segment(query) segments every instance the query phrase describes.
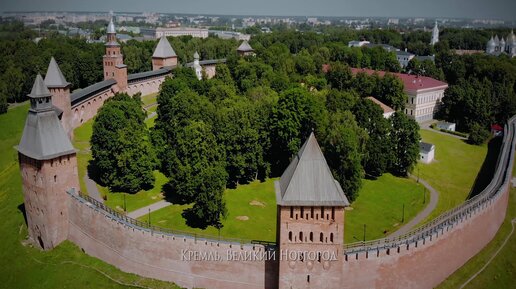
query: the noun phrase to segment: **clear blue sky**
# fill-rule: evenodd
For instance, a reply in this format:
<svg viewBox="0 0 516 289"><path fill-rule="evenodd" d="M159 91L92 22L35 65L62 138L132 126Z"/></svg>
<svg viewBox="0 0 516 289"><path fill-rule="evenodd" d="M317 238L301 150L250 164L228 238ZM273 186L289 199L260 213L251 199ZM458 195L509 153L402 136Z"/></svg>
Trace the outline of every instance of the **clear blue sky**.
<svg viewBox="0 0 516 289"><path fill-rule="evenodd" d="M516 20L516 0L378 0L0 0L0 11L98 11L149 12L215 14L252 15L318 16L372 16L395 17L454 17L477 18L492 18L510 20Z"/></svg>

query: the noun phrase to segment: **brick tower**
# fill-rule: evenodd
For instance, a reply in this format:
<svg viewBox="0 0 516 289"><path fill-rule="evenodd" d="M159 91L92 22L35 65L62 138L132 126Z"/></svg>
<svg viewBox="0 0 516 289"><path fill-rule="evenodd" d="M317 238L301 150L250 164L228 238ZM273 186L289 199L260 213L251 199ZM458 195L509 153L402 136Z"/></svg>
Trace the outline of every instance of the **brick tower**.
<svg viewBox="0 0 516 289"><path fill-rule="evenodd" d="M62 113L60 118L63 128L70 139L74 138L73 137L73 129L71 124L72 120L72 116L70 94L70 83L66 81L57 63L53 57L52 57L48 67L44 82L47 87L52 95L52 104L59 109Z"/></svg>
<svg viewBox="0 0 516 289"><path fill-rule="evenodd" d="M292 161L279 180L275 182L276 195L278 207L277 244L279 245L279 289L302 288L342 288L341 278L343 262L342 258L344 223L344 207L350 205L340 185L333 177L315 137L313 132Z"/></svg>
<svg viewBox="0 0 516 289"><path fill-rule="evenodd" d="M127 66L123 62L123 56L121 52L120 44L116 41L116 32L114 23L112 18L109 24L108 23L107 32L106 53L103 57L104 79L114 79L117 81L118 91L124 91L127 87Z"/></svg>
<svg viewBox="0 0 516 289"><path fill-rule="evenodd" d="M77 167L76 152L64 130L52 104L52 95L45 85L42 76L38 75L29 96L31 105L27 118L20 143L17 147L21 174L22 175L24 202L28 226L29 237L36 245L45 250L52 249L67 238L68 232L68 196L66 191L72 189L79 190Z"/></svg>
<svg viewBox="0 0 516 289"><path fill-rule="evenodd" d="M152 62L153 70L157 70L166 67L176 67L178 63L177 56L175 52L171 46L168 40L165 36L162 36L159 41L152 56Z"/></svg>

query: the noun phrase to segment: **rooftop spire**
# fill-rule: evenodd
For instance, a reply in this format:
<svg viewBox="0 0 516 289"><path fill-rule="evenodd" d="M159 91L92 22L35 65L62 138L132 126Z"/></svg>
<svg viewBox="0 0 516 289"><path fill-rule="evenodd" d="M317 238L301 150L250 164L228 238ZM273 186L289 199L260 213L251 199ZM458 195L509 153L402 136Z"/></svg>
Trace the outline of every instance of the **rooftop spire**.
<svg viewBox="0 0 516 289"><path fill-rule="evenodd" d="M276 184L276 191L277 203L281 205L292 206L347 206L349 203L339 183L335 180L320 148L313 132L312 132L279 180Z"/></svg>
<svg viewBox="0 0 516 289"><path fill-rule="evenodd" d="M70 83L66 81L66 80L61 71L54 57L52 57L48 67L44 82L47 87L52 88L56 88L67 87Z"/></svg>
<svg viewBox="0 0 516 289"><path fill-rule="evenodd" d="M72 145L61 124L52 106L51 95L44 83L43 78L38 74L35 81L31 93L27 95L30 97L31 107L28 114L24 130L17 150L22 154L37 160L45 160L68 154L75 152Z"/></svg>
<svg viewBox="0 0 516 289"><path fill-rule="evenodd" d="M115 33L116 35L116 31L115 26L113 20L113 16L111 16L111 18L107 28L107 33Z"/></svg>
<svg viewBox="0 0 516 289"><path fill-rule="evenodd" d="M50 97L52 96L48 89L45 85L44 81L41 75L39 73L36 78L31 91L28 95L31 98L35 98L33 99L39 98Z"/></svg>

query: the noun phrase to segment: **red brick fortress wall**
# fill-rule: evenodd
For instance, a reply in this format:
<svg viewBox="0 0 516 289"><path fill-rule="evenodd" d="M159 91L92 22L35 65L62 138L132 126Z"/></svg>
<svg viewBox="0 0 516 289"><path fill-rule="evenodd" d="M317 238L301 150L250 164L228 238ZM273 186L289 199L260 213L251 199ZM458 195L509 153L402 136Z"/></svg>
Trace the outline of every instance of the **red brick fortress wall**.
<svg viewBox="0 0 516 289"><path fill-rule="evenodd" d="M98 258L119 268L124 271L133 273L143 276L173 282L181 286L189 288L276 288L277 265L267 261L260 261L260 255L265 252L265 245L242 245L235 243L220 242L213 240L209 241L188 236L172 235L138 228L102 210L80 197L70 194L69 221L69 239L83 249L90 255ZM195 253L220 256L220 260L198 255L203 261L196 261ZM244 256L253 261L245 261L233 260L238 257L228 258L228 251L233 256ZM257 254L256 259L252 257L253 252ZM193 258L184 258L189 256Z"/></svg>

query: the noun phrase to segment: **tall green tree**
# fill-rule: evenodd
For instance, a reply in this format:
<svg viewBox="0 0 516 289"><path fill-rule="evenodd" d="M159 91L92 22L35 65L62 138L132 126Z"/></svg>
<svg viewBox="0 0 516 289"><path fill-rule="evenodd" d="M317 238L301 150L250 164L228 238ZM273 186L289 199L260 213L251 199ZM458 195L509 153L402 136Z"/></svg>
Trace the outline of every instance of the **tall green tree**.
<svg viewBox="0 0 516 289"><path fill-rule="evenodd" d="M220 225L220 219L226 215L226 210L223 198L223 194L226 184L227 174L225 170L225 165L223 148L218 145L214 134L210 125L200 121L189 121L186 126L180 129L177 134L174 146L170 155L172 165L170 166L169 185L170 193L174 198L178 198L185 202L195 202L193 207L189 212L193 214L200 223L199 226L208 225Z"/></svg>
<svg viewBox="0 0 516 289"><path fill-rule="evenodd" d="M419 125L412 119L400 112L396 112L390 119L392 128L390 136L391 140L393 154L390 166L390 170L394 175L405 176L412 171L419 157L419 143L420 139L419 130Z"/></svg>
<svg viewBox="0 0 516 289"><path fill-rule="evenodd" d="M245 184L257 178L259 169L264 166L263 151L260 140L260 133L258 129L257 118L258 116L252 102L243 97L234 97L223 100L217 109L217 120L216 133L218 141L225 149L226 161L226 170L228 174L228 185L233 187L239 184Z"/></svg>
<svg viewBox="0 0 516 289"><path fill-rule="evenodd" d="M325 157L332 171L333 175L340 184L347 197L352 201L358 197L359 190L361 186L361 179L363 175L361 160L360 138L364 138L364 134L355 121L354 117L350 111L333 113L330 117L330 123L322 143L323 143Z"/></svg>
<svg viewBox="0 0 516 289"><path fill-rule="evenodd" d="M402 81L396 76L392 74L388 73L383 77L381 78L380 82L377 86L377 90L375 93L376 97L381 101L396 110L402 110L407 102L407 96L404 90L404 86Z"/></svg>
<svg viewBox="0 0 516 289"><path fill-rule="evenodd" d="M317 132L323 134L325 130L320 126L324 126L325 118L324 111L325 113L324 104L319 102L303 88L294 88L288 90L281 94L277 103L272 109L269 125L271 144L271 149L268 159L271 165L273 175L280 175L288 165L292 156L298 152L302 143L309 135L313 129Z"/></svg>
<svg viewBox="0 0 516 289"><path fill-rule="evenodd" d="M381 176L387 169L392 157L392 148L390 136L391 128L389 121L383 117L383 111L380 106L368 99L362 99L354 106L353 111L357 122L360 127L364 129L368 136L362 160L363 167L367 176L374 178Z"/></svg>
<svg viewBox="0 0 516 289"><path fill-rule="evenodd" d="M154 180L153 171L155 163L154 152L150 143L147 129L144 122L145 114L141 107L141 102L138 97L132 98L125 94L118 94L104 104L95 118L93 125L93 132L91 140L92 148L93 164L100 181L113 190L134 193L153 184Z"/></svg>

